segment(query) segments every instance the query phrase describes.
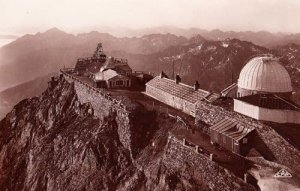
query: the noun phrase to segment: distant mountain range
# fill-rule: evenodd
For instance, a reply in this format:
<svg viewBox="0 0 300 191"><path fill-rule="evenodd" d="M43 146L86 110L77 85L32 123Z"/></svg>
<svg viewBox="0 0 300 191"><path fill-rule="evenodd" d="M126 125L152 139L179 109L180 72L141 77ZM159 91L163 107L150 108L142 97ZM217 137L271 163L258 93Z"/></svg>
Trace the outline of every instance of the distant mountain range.
<svg viewBox="0 0 300 191"><path fill-rule="evenodd" d="M294 86L298 91L300 87L300 46L295 43L275 46L272 49L257 45L255 43L227 37L223 36L224 40L211 40L200 35L193 35L189 38L172 34L151 34L140 37L129 37L118 38L107 33L92 32L76 35L69 34L55 28L42 33L38 33L34 35L26 35L5 46L0 49L0 91L5 89L37 78L53 72L58 72L60 68L67 67L74 67L76 62L77 58L82 57L91 56L98 42L102 42L106 53L120 58L127 58L133 70L152 72L156 74L163 70L171 77L177 73L181 75L183 82L193 84L195 80L199 81L201 87L208 90L216 91L220 91L228 85L237 80L240 71L247 60L254 55L264 53L272 53L280 56L282 61L291 74ZM209 33L213 38L217 38L218 34L230 34L220 31L217 31ZM23 88L16 87L14 94ZM233 38L237 33L232 33ZM261 33L268 35L270 33Z"/></svg>
<svg viewBox="0 0 300 191"><path fill-rule="evenodd" d="M239 39L245 41L249 41L260 46L264 46L269 48L273 48L274 46L283 45L290 43L295 43L300 44L300 33L293 34L285 33L273 33L266 31L256 31L258 32L250 31L243 31L239 32L233 31L222 31L217 29L213 30L206 30L198 28L191 28L187 29L171 26L160 26L158 27L153 27L149 28L137 29L109 27L90 27L94 29L94 30L106 32L113 35L121 37L127 36L132 37L137 36L139 37L150 34L166 34L170 33L179 36L183 36L187 38L190 38L198 34L209 40L224 40L228 38L234 38Z"/></svg>
<svg viewBox="0 0 300 191"><path fill-rule="evenodd" d="M160 51L169 47L184 43L188 40L184 37L180 37L170 34L157 34L144 36L140 38L117 38L106 33L92 32L75 36L64 32L55 28L49 30L44 33L38 33L34 35L26 35L7 45L1 48L0 49L0 90L7 88L25 81L31 80L39 76L47 74L51 72L57 72L59 68L75 66L76 59L80 57L91 56L98 42L102 42L105 50L109 54L114 51L117 52L125 52L129 54L149 54Z"/></svg>

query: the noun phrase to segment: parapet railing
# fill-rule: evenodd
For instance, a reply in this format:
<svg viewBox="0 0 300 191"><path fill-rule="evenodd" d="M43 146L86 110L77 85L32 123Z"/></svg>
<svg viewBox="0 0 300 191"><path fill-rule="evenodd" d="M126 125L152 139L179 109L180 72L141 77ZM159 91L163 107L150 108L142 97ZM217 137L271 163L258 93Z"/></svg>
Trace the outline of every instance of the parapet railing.
<svg viewBox="0 0 300 191"><path fill-rule="evenodd" d="M185 125L183 126L189 127L189 126L181 117L177 115L175 116L171 114L168 114L168 116L176 119L178 123L179 122L181 122L181 123Z"/></svg>
<svg viewBox="0 0 300 191"><path fill-rule="evenodd" d="M106 99L110 101L118 107L124 110L127 110L126 106L123 104L121 100L118 100L109 95L106 91L102 89L96 88L86 83L79 79L68 73L66 72L73 72L73 69L71 68L63 68L65 69L60 69L60 72L64 75L73 80L78 82L79 84L83 85L89 90L91 90L97 93Z"/></svg>
<svg viewBox="0 0 300 191"><path fill-rule="evenodd" d="M219 168L223 169L226 172L228 172L228 169L223 167L222 165L218 164L218 163L215 158L216 156L216 155L212 153L200 146L190 141L187 141L184 137L182 140L177 138L174 134L170 133L169 134L168 139L171 139L179 144L181 144L185 147L191 150L194 150L195 152L196 153L206 157L209 158L210 161L215 162L215 163L218 167ZM246 173L244 173L243 181L246 183L249 183L249 175L246 171ZM244 159L249 160L244 157L239 155L241 157ZM236 177L239 179L241 179L241 177Z"/></svg>
<svg viewBox="0 0 300 191"><path fill-rule="evenodd" d="M171 133L169 133L169 139L173 139L174 141L178 141L177 142L182 144L182 145L195 151L196 153L204 155L207 157L209 157L212 162L213 160L214 154L210 152L198 145L192 142L187 140L184 138L181 140L179 140L176 136Z"/></svg>

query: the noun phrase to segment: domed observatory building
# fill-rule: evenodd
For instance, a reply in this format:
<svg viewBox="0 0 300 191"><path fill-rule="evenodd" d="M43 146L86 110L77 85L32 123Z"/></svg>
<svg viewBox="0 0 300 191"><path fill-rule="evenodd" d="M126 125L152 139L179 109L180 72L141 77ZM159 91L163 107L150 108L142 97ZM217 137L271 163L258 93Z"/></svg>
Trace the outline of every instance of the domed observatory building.
<svg viewBox="0 0 300 191"><path fill-rule="evenodd" d="M280 63L278 59L270 55L264 55L262 56L256 57L249 60L240 73L237 85L237 97L234 101L234 111L240 113L258 120L269 121L279 123L296 123L300 124L300 106L290 100L291 95L293 90L290 76L286 69Z"/></svg>
<svg viewBox="0 0 300 191"><path fill-rule="evenodd" d="M238 86L237 97L240 97L249 95L267 93L271 93L279 95L288 98L291 94L293 90L290 76L286 69L280 63L278 59L271 56L263 56L257 57L251 59L244 67L241 71L239 77L238 82Z"/></svg>

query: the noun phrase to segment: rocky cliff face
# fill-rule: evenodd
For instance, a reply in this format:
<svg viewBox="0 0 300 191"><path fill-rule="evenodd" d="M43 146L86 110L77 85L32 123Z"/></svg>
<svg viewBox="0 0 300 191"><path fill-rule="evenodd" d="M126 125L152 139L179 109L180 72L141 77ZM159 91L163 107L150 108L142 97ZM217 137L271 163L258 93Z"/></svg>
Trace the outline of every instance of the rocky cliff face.
<svg viewBox="0 0 300 191"><path fill-rule="evenodd" d="M127 169L132 163L128 150L123 147L119 140L115 119L108 117L101 121L89 114L90 108L88 104L80 104L77 99L76 93L72 85L65 81L58 83L54 88L49 88L44 92L42 96L24 100L17 105L13 109L0 124L0 186L1 190L60 190L103 189L108 188L113 189L121 177L126 176L125 171L122 174L122 169Z"/></svg>
<svg viewBox="0 0 300 191"><path fill-rule="evenodd" d="M57 78L41 96L23 100L0 122L0 190L172 190L176 189L185 190L209 190L214 181L207 182L197 180L190 172L187 166L191 162L185 162L188 158L180 158L180 164L184 170L171 167L178 164L175 151L180 150L181 145L168 146L168 132L172 129L180 126L175 120L164 115L158 115L136 106L127 114L116 112L112 109L110 113L102 117L96 117L93 113L93 109L91 103L83 103L79 100L74 83L70 83L63 78ZM218 187L232 189L237 188L226 185L235 178L233 174L232 179L217 183ZM212 164L211 171L217 168Z"/></svg>

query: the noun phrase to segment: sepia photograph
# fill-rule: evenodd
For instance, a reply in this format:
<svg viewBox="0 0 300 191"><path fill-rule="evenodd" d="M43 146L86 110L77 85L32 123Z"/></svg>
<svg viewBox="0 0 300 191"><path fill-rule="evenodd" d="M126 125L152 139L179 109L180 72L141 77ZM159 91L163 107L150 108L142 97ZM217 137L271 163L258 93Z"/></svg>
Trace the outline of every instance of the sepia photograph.
<svg viewBox="0 0 300 191"><path fill-rule="evenodd" d="M61 0L0 0L0 191L300 191L300 0Z"/></svg>

